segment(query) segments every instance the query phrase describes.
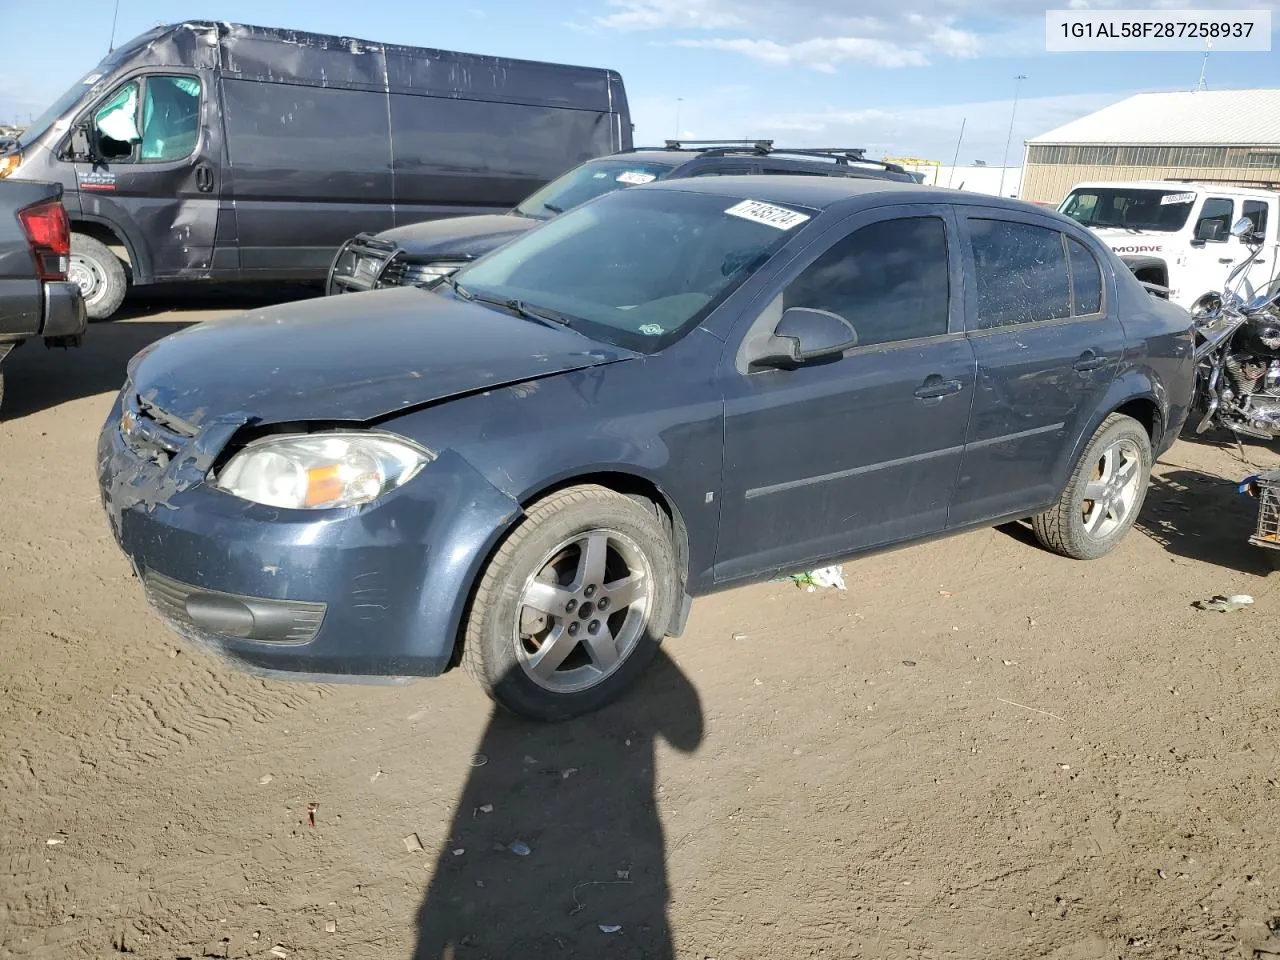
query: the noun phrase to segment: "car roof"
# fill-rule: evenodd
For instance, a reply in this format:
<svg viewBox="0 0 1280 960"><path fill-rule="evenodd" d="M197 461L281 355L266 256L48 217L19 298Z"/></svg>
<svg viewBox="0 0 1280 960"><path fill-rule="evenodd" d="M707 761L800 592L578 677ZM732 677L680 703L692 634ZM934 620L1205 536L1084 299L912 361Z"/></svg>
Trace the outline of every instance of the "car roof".
<svg viewBox="0 0 1280 960"><path fill-rule="evenodd" d="M784 175L742 175L719 177L659 180L633 189L682 191L751 199L823 209L847 201L859 199L925 203L960 204L973 203L1016 211L1033 211L1044 215L1061 216L1027 202L902 181L851 177L820 177Z"/></svg>
<svg viewBox="0 0 1280 960"><path fill-rule="evenodd" d="M905 182L910 179L910 173L873 160L840 155L838 151L796 152L803 149L771 148L760 150L732 147L708 148L689 146L674 146L665 148L636 148L594 158L586 163L633 160L637 162L663 164L674 169L695 163L700 167L735 166L757 162L764 162L775 168L789 168L820 171L826 176L876 178Z"/></svg>

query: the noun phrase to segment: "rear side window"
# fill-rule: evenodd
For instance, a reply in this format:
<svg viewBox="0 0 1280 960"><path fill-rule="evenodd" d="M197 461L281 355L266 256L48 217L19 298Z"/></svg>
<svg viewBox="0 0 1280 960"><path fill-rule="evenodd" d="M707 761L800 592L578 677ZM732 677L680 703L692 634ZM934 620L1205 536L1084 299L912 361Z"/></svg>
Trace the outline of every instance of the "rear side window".
<svg viewBox="0 0 1280 960"><path fill-rule="evenodd" d="M943 221L936 217L917 217L882 221L868 225L839 240L808 267L784 291L783 306L821 309L840 314L854 326L861 346L935 336L947 333L950 295L947 240Z"/></svg>
<svg viewBox="0 0 1280 960"><path fill-rule="evenodd" d="M969 226L976 273L978 325L983 329L1071 317L1071 288L1063 235L1056 230L1028 224L988 219L969 219Z"/></svg>
<svg viewBox="0 0 1280 960"><path fill-rule="evenodd" d="M1085 316L1101 312L1102 296L1102 280L1101 271L1095 257L1082 243L1067 236L1067 241L1073 300L1072 316Z"/></svg>
<svg viewBox="0 0 1280 960"><path fill-rule="evenodd" d="M1265 232L1267 225L1267 203L1263 201L1252 200L1243 202L1242 216L1251 220L1254 232Z"/></svg>

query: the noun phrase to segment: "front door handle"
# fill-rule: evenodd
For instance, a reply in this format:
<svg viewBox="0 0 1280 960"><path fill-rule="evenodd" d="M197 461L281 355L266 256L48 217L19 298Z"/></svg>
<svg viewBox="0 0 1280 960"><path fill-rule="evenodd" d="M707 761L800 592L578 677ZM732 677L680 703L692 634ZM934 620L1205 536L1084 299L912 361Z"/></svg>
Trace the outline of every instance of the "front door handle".
<svg viewBox="0 0 1280 960"><path fill-rule="evenodd" d="M944 380L935 375L927 378L923 384L914 391L914 396L922 400L937 399L958 393L962 388L962 383L957 380Z"/></svg>
<svg viewBox="0 0 1280 960"><path fill-rule="evenodd" d="M214 180L212 168L207 163L200 163L195 167L196 181L197 190L204 193L212 193Z"/></svg>
<svg viewBox="0 0 1280 960"><path fill-rule="evenodd" d="M1104 356L1099 356L1092 350L1086 350L1073 365L1073 369L1079 372L1089 372L1100 368L1104 366L1108 363L1108 358Z"/></svg>

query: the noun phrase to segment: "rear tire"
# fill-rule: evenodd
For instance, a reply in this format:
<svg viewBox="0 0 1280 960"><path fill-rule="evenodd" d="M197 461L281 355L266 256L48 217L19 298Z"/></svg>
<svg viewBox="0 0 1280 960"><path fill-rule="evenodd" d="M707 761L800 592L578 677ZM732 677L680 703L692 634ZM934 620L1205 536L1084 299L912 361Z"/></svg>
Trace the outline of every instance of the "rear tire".
<svg viewBox="0 0 1280 960"><path fill-rule="evenodd" d="M1105 419L1085 448L1057 504L1031 521L1037 540L1049 550L1074 559L1096 559L1111 553L1135 522L1145 500L1153 460L1149 435L1141 424L1128 416L1113 413Z"/></svg>
<svg viewBox="0 0 1280 960"><path fill-rule="evenodd" d="M620 696L644 671L671 623L680 589L673 543L652 506L599 486L583 485L565 489L533 504L487 564L472 600L465 625L463 663L470 674L496 703L517 714L540 721L558 721L597 710Z"/></svg>
<svg viewBox="0 0 1280 960"><path fill-rule="evenodd" d="M92 321L104 320L114 315L123 302L127 289L127 280L123 263L109 248L96 239L83 234L72 233L69 278L78 284L84 298L88 319Z"/></svg>

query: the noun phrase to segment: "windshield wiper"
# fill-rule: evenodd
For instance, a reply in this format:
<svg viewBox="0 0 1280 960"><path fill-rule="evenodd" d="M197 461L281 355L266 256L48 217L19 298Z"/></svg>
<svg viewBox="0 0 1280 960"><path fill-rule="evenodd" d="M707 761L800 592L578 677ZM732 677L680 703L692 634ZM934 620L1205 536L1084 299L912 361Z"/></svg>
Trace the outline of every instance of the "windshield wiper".
<svg viewBox="0 0 1280 960"><path fill-rule="evenodd" d="M450 287L453 292L462 299L469 301L475 299L474 295L464 287L459 284L454 275L448 274L443 278L443 282Z"/></svg>
<svg viewBox="0 0 1280 960"><path fill-rule="evenodd" d="M464 299L499 306L524 319L542 323L548 326L555 326L573 329L572 318L557 312L531 307L519 298L508 298L475 293L462 289L460 294ZM459 289L455 283L454 290Z"/></svg>
<svg viewBox="0 0 1280 960"><path fill-rule="evenodd" d="M555 214L563 214L564 209L552 203L543 203L543 207Z"/></svg>

